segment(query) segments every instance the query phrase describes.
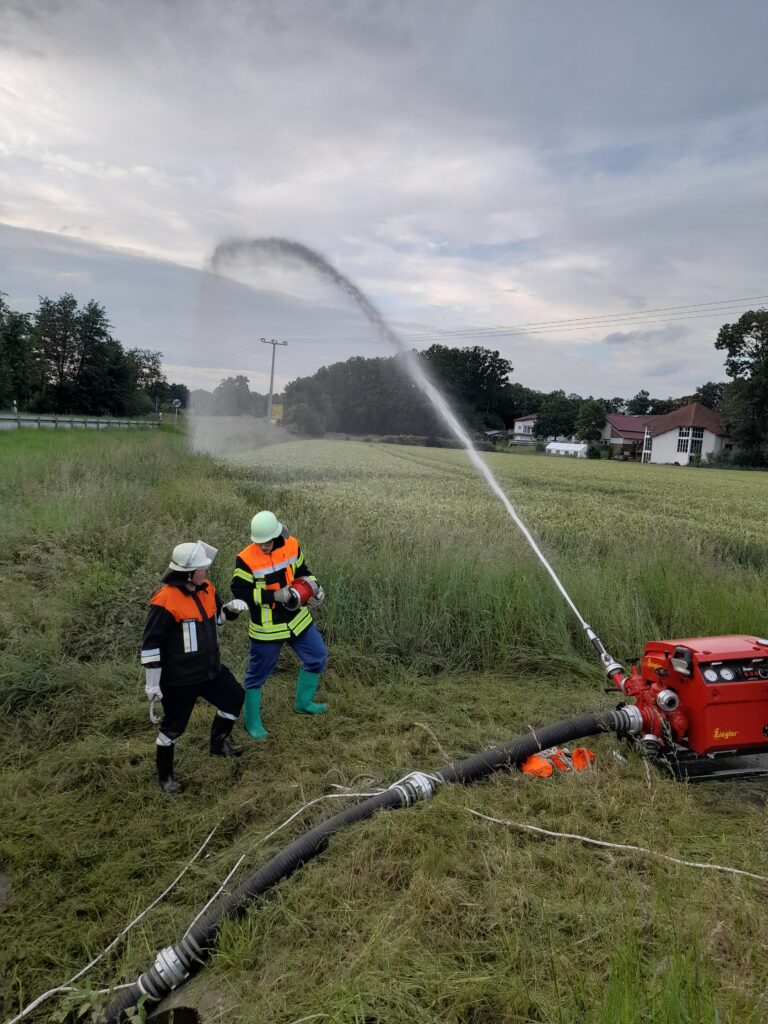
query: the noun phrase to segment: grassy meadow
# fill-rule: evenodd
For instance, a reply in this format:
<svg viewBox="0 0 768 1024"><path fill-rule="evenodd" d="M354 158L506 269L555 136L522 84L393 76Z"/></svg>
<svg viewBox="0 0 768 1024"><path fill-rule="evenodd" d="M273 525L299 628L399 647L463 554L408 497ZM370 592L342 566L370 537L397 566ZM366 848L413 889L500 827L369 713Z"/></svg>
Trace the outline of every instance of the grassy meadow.
<svg viewBox="0 0 768 1024"><path fill-rule="evenodd" d="M243 853L234 885L301 831L344 805L342 799L314 805L272 840L264 838L304 803L321 795L387 785L414 767L428 770L534 727L614 704L578 624L512 523L460 452L351 442L283 441L226 459L189 453L183 435L29 431L0 436L1 696L4 711L0 763L0 1012L4 1020L87 963L171 882L216 824L206 855L90 976L94 988L136 978L160 948L175 942ZM763 917L768 883L718 872L695 870L626 851L600 849L480 820L468 811L768 875L768 836L763 783L689 787L659 776L629 750L620 762L610 736L590 743L598 755L593 771L542 782L508 772L474 786L445 788L430 802L353 827L240 922L225 924L218 950L206 968L175 996L180 1005L199 1007L201 1021L358 1024L565 1024L755 1024L768 1020L768 948ZM582 612L620 661L638 655L646 640L768 629L768 479L765 475L498 454L487 460ZM295 663L288 651L264 694L264 719L271 736L233 763L207 757L210 709L200 705L177 749L177 773L187 792L173 802L154 783L154 729L148 721L138 654L147 601L178 540L202 538L220 549L210 577L226 596L235 553L248 543L249 517L261 507L272 507L298 536L328 595L318 620L332 654L319 695L331 708L320 718L292 714ZM243 620L222 629L224 660L239 675L247 654ZM51 1021L62 1005L53 1000L25 1019Z"/></svg>

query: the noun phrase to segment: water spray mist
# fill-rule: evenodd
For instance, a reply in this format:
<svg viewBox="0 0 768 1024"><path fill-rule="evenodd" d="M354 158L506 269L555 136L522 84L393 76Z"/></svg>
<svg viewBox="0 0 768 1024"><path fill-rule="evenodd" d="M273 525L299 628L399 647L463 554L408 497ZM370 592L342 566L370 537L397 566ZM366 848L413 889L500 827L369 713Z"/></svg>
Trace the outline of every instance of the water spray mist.
<svg viewBox="0 0 768 1024"><path fill-rule="evenodd" d="M402 354L408 373L430 402L444 423L466 451L473 465L503 505L510 517L522 533L561 594L577 618L596 651L607 674L611 675L622 668L608 653L600 640L583 617L531 534L519 516L491 471L474 447L471 440L443 394L429 376L423 364L412 350L408 348L372 302L352 281L338 270L321 255L303 244L282 238L259 238L255 239L232 239L217 246L210 260L211 272L222 274L222 264L228 259L265 257L274 262L294 261L308 267L324 279L329 281L355 304L378 333Z"/></svg>

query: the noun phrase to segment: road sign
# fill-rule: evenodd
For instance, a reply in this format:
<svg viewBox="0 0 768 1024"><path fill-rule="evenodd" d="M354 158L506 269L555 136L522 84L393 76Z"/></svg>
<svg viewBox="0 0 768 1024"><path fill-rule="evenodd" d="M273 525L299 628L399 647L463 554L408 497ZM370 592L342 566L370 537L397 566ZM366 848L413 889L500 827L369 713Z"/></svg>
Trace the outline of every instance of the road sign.
<svg viewBox="0 0 768 1024"><path fill-rule="evenodd" d="M173 400L172 404L174 409L177 409L181 407L181 400L177 398Z"/></svg>

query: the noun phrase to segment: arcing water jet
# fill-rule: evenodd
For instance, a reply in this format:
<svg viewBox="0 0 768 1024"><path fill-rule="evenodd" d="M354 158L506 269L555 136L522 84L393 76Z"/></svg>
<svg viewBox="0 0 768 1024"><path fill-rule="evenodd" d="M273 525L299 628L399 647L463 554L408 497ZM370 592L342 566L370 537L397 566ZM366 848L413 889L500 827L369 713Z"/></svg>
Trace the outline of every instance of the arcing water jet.
<svg viewBox="0 0 768 1024"><path fill-rule="evenodd" d="M408 348L372 302L354 283L314 250L300 243L286 239L274 238L235 239L219 244L211 257L210 268L213 273L221 273L225 260L252 257L265 257L274 262L281 261L297 262L309 268L340 290L355 304L378 333L402 354L407 371L425 395L450 431L466 451L475 468L501 502L510 517L522 533L580 623L588 638L595 648L607 675L621 677L621 666L608 653L600 640L583 617L531 534L520 518L491 471L472 444L471 439L452 410L444 395L430 378L416 354Z"/></svg>

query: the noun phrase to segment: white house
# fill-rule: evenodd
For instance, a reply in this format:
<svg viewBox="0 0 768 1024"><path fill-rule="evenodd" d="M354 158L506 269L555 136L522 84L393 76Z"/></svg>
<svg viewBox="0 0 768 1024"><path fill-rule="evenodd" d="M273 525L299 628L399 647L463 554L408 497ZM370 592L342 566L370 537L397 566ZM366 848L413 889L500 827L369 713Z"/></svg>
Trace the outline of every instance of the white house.
<svg viewBox="0 0 768 1024"><path fill-rule="evenodd" d="M532 444L535 440L535 430L536 414L530 414L514 420L512 435L509 440L509 445L520 444Z"/></svg>
<svg viewBox="0 0 768 1024"><path fill-rule="evenodd" d="M569 456L573 457L586 458L588 446L586 443L579 443L559 442L555 441L546 445L546 453L552 455Z"/></svg>
<svg viewBox="0 0 768 1024"><path fill-rule="evenodd" d="M719 413L695 401L666 415L649 417L644 430L642 462L647 463L687 465L733 447L726 435Z"/></svg>
<svg viewBox="0 0 768 1024"><path fill-rule="evenodd" d="M601 437L601 444L604 448L609 447L632 458L641 458L643 462L687 464L733 446L725 434L719 414L700 403L691 403L670 413L662 415L645 415L607 414Z"/></svg>

